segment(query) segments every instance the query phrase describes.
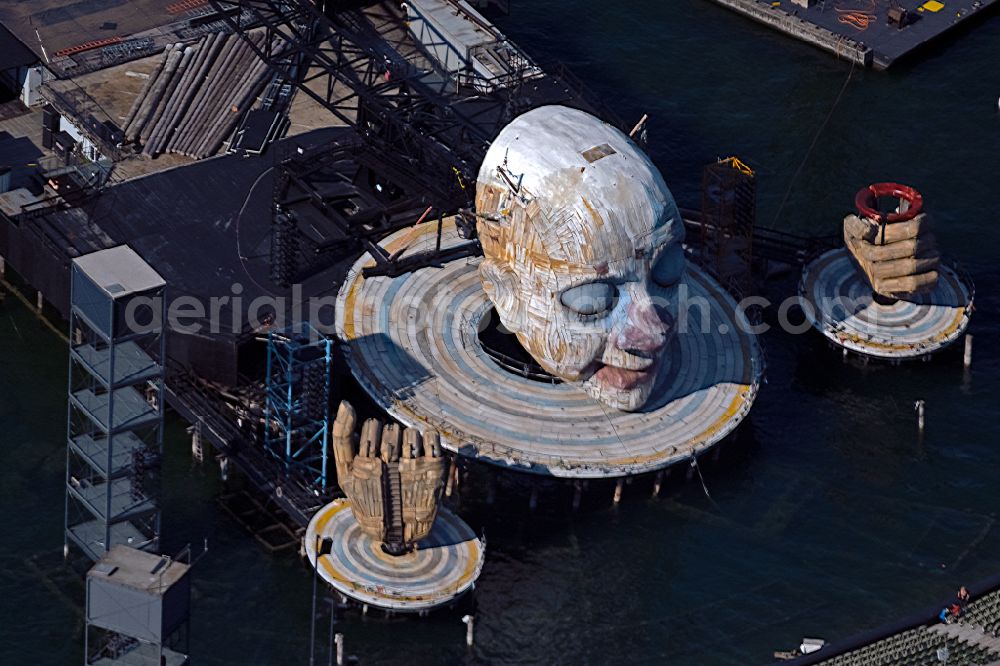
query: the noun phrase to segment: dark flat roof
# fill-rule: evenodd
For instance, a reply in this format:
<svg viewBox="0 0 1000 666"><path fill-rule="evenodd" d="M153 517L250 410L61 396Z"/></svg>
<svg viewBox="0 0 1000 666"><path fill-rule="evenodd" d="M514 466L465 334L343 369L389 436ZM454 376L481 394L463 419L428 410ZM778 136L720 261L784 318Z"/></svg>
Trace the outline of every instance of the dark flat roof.
<svg viewBox="0 0 1000 666"><path fill-rule="evenodd" d="M0 0L0 21L38 56L36 60L42 59L42 44L50 59L54 58L57 51L88 42L118 36L123 37L157 27L185 17L183 13L175 15L167 11L170 0L35 0L16 2Z"/></svg>
<svg viewBox="0 0 1000 666"><path fill-rule="evenodd" d="M40 60L30 48L29 48L4 26L0 24L0 71L22 67L34 64Z"/></svg>
<svg viewBox="0 0 1000 666"><path fill-rule="evenodd" d="M320 129L284 139L261 156L225 155L158 172L114 185L78 208L53 213L36 222L49 237L73 257L120 244L130 245L166 282L172 298L186 294L203 299L232 295L232 285L241 284L244 308L257 296L287 296L290 291L275 287L269 280L269 253L274 165L280 152L296 145L307 147L318 145L353 132L346 127ZM332 281L316 275L303 285L306 292L315 294L334 289Z"/></svg>

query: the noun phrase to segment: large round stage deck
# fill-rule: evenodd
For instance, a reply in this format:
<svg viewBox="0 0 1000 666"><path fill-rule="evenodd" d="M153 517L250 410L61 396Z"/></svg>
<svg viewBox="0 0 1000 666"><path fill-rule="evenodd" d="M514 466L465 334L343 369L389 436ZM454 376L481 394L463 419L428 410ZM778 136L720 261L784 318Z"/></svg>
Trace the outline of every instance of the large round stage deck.
<svg viewBox="0 0 1000 666"><path fill-rule="evenodd" d="M935 290L912 301L899 300L889 306L874 302L871 288L862 272L855 266L846 247L826 252L804 267L798 293L804 301L804 313L815 328L837 345L856 353L885 359L902 360L927 356L951 344L963 334L968 325L973 303L973 287L959 277L954 270L942 264L939 270L940 277Z"/></svg>
<svg viewBox="0 0 1000 666"><path fill-rule="evenodd" d="M382 551L381 545L363 532L351 512L349 499L338 499L319 510L312 519L303 538L304 549L312 566L316 568L316 545L328 537L332 542L331 553L320 557L319 575L338 592L362 604L397 612L417 612L429 610L449 604L470 590L481 573L485 555L485 547L466 523L442 506L429 536L418 544L415 550L400 556L389 555Z"/></svg>
<svg viewBox="0 0 1000 666"><path fill-rule="evenodd" d="M697 455L729 434L748 413L756 396L763 370L762 350L732 298L707 274L690 264L683 281L692 300L700 296L710 307L707 331L702 333L702 308L692 307L687 333L678 333L668 349L660 379L644 412L623 413L593 400L578 386L535 381L501 368L483 349L477 334L479 324L493 309L479 282L478 258L463 259L392 278L362 278L361 269L372 261L366 254L359 259L341 289L337 306L337 333L345 345L348 365L362 386L392 416L407 426L438 429L445 447L462 455L512 469L559 477L589 478L618 477L659 469ZM426 224L394 234L382 245L391 255L407 246L410 252L433 248L437 224ZM443 247L459 242L454 226L446 224Z"/></svg>

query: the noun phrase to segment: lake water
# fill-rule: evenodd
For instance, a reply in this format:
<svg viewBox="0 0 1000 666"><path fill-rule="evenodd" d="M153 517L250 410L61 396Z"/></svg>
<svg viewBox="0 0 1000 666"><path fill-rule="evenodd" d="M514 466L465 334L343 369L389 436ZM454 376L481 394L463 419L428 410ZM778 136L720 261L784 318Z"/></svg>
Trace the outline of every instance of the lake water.
<svg viewBox="0 0 1000 666"><path fill-rule="evenodd" d="M524 491L506 488L490 508L467 492L459 512L488 538L487 564L476 590L476 646L467 650L459 613L445 613L421 621L342 615L336 628L364 664L493 663L752 665L767 662L774 649L790 649L805 634L834 640L948 598L957 586L1000 572L998 417L1000 413L1000 295L1000 115L1000 16L995 15L889 73L862 71L718 8L705 0L515 3L512 14L497 21L509 36L534 55L562 59L627 122L648 112L650 151L681 204L698 207L701 166L720 156L739 155L759 173L759 223L804 234L836 234L859 186L884 179L913 184L925 195L942 249L976 278L975 361L970 375L963 372L960 349L923 363L895 367L845 363L815 335L768 334L769 379L737 441L726 448L720 463L703 467L709 498L697 482L672 481L659 499L650 499L648 483L626 486L623 504L613 509L610 488L593 488L587 509L573 516L566 497L543 494L541 510L531 516ZM58 596L34 567L57 558L62 547L66 349L11 297L0 310L0 664L73 664L82 661L82 588ZM271 557L218 508L215 499L225 488L214 465L193 463L182 423L172 418L167 429L163 526L166 552L209 538L209 550L196 567L192 638L193 663L203 665L308 663L311 578L294 555ZM927 432L919 438L912 403L927 400ZM768 286L775 299L793 293L794 278ZM319 643L327 642L325 620L320 623Z"/></svg>

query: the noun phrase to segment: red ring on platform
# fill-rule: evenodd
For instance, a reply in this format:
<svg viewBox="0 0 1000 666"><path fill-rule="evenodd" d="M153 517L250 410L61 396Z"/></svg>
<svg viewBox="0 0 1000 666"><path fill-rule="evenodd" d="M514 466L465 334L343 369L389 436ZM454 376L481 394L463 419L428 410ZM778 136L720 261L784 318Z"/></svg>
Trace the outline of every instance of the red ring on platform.
<svg viewBox="0 0 1000 666"><path fill-rule="evenodd" d="M912 187L896 183L887 183L876 183L860 190L855 197L855 205L860 215L877 221L890 223L911 220L922 212L923 204L923 196ZM895 197L908 202L909 206L907 210L901 213L895 212L884 214L878 211L878 197Z"/></svg>

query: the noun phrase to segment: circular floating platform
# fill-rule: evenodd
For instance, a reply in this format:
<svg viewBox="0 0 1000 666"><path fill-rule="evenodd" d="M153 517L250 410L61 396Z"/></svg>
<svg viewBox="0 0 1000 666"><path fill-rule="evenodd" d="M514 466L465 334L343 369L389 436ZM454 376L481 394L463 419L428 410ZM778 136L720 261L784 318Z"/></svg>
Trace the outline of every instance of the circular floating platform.
<svg viewBox="0 0 1000 666"><path fill-rule="evenodd" d="M319 510L313 517L304 536L305 551L312 566L316 567L317 535L320 542L327 538L332 540L331 553L320 557L318 572L321 578L342 594L360 603L397 612L416 612L433 609L452 602L470 589L481 574L486 548L466 523L442 506L429 536L418 544L414 551L398 556L389 555L382 551L381 545L362 531L350 509L350 500L338 499Z"/></svg>
<svg viewBox="0 0 1000 666"><path fill-rule="evenodd" d="M854 264L847 249L841 248L824 253L804 268L798 293L811 307L803 307L805 315L816 329L836 344L851 351L873 357L902 360L924 356L944 348L960 337L967 328L972 308L973 290L949 267L942 265L939 269L939 280L935 290L912 301L900 300L885 306L874 301L871 288L862 272Z"/></svg>
<svg viewBox="0 0 1000 666"><path fill-rule="evenodd" d="M689 299L702 298L711 310L703 333L701 309L692 307L688 333L678 334L668 348L661 377L644 412L621 412L592 399L578 386L535 381L503 368L483 350L477 332L493 307L481 287L477 268L480 258L463 259L396 277L362 278L361 269L373 261L365 254L354 266L340 292L337 305L337 333L345 344L348 365L363 387L392 416L407 426L439 429L444 447L461 455L513 469L559 477L592 478L617 477L659 469L701 453L731 432L751 409L763 371L763 353L732 298L713 279L690 263L684 278ZM437 224L427 224L393 234L383 245L390 255L406 247L410 253L434 247ZM443 248L460 242L453 226L446 223Z"/></svg>

